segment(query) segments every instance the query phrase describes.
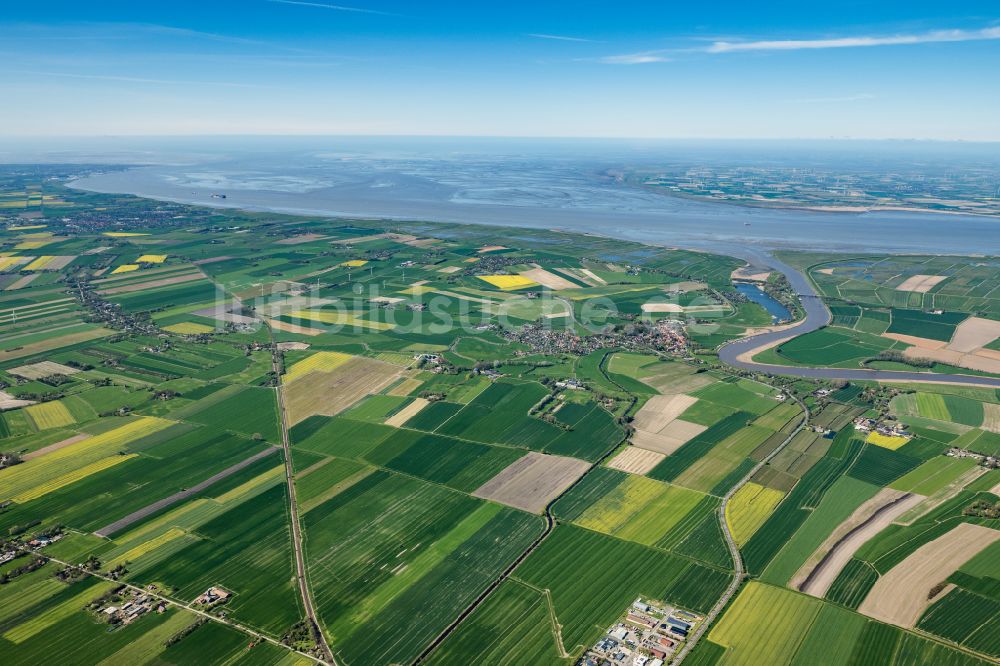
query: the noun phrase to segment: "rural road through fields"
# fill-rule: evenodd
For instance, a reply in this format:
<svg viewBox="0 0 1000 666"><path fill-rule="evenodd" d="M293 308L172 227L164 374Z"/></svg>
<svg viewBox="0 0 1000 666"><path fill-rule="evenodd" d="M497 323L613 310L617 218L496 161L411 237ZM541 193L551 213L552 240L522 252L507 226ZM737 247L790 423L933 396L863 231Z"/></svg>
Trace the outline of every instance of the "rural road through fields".
<svg viewBox="0 0 1000 666"><path fill-rule="evenodd" d="M740 587L745 575L745 571L739 549L731 533L726 518L726 509L730 500L740 488L744 486L758 471L766 465L788 445L796 435L807 426L810 416L808 408L799 398L791 396L799 405L803 412L802 420L786 439L769 454L755 465L748 473L726 492L718 509L718 515L721 528L734 563L734 574L733 579L726 591L709 612L696 631L690 635L682 648L670 662L670 666L677 666L689 655L705 632L710 628Z"/></svg>
<svg viewBox="0 0 1000 666"><path fill-rule="evenodd" d="M300 655L325 666L333 666L327 662L293 648L276 639L258 632L248 627L224 617L212 614L194 606L193 602L185 603L154 591L119 580L66 561L45 555L41 551L36 549L35 552L40 556L74 570L79 571L87 575L120 585L186 610L207 620L226 625L244 633L258 640L263 640Z"/></svg>
<svg viewBox="0 0 1000 666"><path fill-rule="evenodd" d="M265 323L270 339L272 351L272 367L277 383L275 389L284 457L292 533L292 542L296 567L296 577L305 614L315 633L319 647L326 658L333 666L337 666L336 660L327 642L314 611L304 558L302 537L298 511L286 411L283 399L282 382L282 360L271 327Z"/></svg>
<svg viewBox="0 0 1000 666"><path fill-rule="evenodd" d="M513 562L450 624L414 659L410 666L418 666L424 663L439 646L458 628L463 621L485 602L488 598L502 583L508 579L521 563L545 541L556 527L557 521L551 510L555 503L565 496L589 474L617 451L621 443L620 442L607 451L591 465L589 469L572 484L556 497L550 500L544 511L546 523L544 530L517 559ZM599 366L606 379L617 386L626 393L625 389L616 383L603 368L611 352L608 352ZM560 635L558 639L559 650L564 651ZM633 396L631 406L636 404Z"/></svg>
<svg viewBox="0 0 1000 666"><path fill-rule="evenodd" d="M755 372L825 380L927 382L958 384L976 387L1000 388L1000 378L966 375L910 371L897 371L811 367L800 367L758 363L749 360L757 353L792 338L817 330L829 324L832 319L831 313L804 274L769 254L747 250L754 262L782 272L800 298L806 315L800 323L784 330L765 333L733 341L720 347L718 351L719 359L728 365Z"/></svg>

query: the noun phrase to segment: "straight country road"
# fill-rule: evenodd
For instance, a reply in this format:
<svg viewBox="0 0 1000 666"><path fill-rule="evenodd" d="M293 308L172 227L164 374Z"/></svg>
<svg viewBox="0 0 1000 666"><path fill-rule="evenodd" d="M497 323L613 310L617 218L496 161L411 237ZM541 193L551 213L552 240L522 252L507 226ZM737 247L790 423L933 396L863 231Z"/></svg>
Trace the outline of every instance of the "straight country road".
<svg viewBox="0 0 1000 666"><path fill-rule="evenodd" d="M152 590L119 580L98 572L92 571L81 566L53 557L45 555L41 551L35 550L37 554L51 561L93 577L101 579L141 593L178 607L201 617L206 620L225 625L242 632L257 640L263 640L326 666L335 666L326 661L318 659L314 656L295 649L273 638L225 617L218 616L196 607L193 602L185 603Z"/></svg>
<svg viewBox="0 0 1000 666"><path fill-rule="evenodd" d="M293 550L296 567L296 577L306 618L311 623L318 645L326 660L333 666L337 666L337 663L323 633L313 606L303 551L301 528L299 519L290 442L287 424L287 416L283 398L282 381L282 360L271 327L266 324L272 349L272 369L277 383L275 388L280 424L280 429L285 461L285 469L289 503Z"/></svg>

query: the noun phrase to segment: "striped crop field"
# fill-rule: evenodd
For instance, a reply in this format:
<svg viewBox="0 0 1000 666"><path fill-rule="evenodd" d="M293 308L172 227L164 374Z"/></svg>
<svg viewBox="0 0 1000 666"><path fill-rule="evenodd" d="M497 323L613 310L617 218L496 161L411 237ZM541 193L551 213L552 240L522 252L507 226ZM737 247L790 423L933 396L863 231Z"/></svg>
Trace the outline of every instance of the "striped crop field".
<svg viewBox="0 0 1000 666"><path fill-rule="evenodd" d="M76 422L73 416L62 402L55 401L28 406L25 410L37 429L41 430L72 425Z"/></svg>
<svg viewBox="0 0 1000 666"><path fill-rule="evenodd" d="M171 527L169 530L153 538L143 542L121 553L110 553L104 556L106 567L110 569L120 564L127 562L133 562L143 555L148 553L168 543L178 539L186 535L185 531L176 527Z"/></svg>
<svg viewBox="0 0 1000 666"><path fill-rule="evenodd" d="M11 498L14 502L21 504L37 499L51 492L74 483L91 475L109 468L136 457L138 453L128 455L116 455L103 458L54 478L25 491Z"/></svg>
<svg viewBox="0 0 1000 666"><path fill-rule="evenodd" d="M291 317L320 323L328 325L344 326L364 328L380 331L392 329L394 325L389 323L362 319L357 314L346 312L341 312L326 310L300 310L290 313Z"/></svg>
<svg viewBox="0 0 1000 666"><path fill-rule="evenodd" d="M769 488L753 482L749 482L740 488L732 497L726 507L726 520L736 542L741 546L746 543L757 530L767 519L785 495L781 491Z"/></svg>
<svg viewBox="0 0 1000 666"><path fill-rule="evenodd" d="M943 421L951 421L951 417L943 396L935 393L924 393L922 392L917 394L917 407L919 415L923 417Z"/></svg>
<svg viewBox="0 0 1000 666"><path fill-rule="evenodd" d="M647 545L654 544L675 526L705 498L704 494L637 475L630 475L588 508L575 522L583 527Z"/></svg>
<svg viewBox="0 0 1000 666"><path fill-rule="evenodd" d="M718 623L709 631L708 640L734 651L732 655L727 656L726 663L753 664L778 664L789 663L820 610L821 602L808 596L796 594L774 587L751 581L742 591Z"/></svg>
<svg viewBox="0 0 1000 666"><path fill-rule="evenodd" d="M6 471L0 491L0 500L12 498L99 460L117 454L130 443L172 425L173 421L152 417L139 417L119 427L24 462Z"/></svg>
<svg viewBox="0 0 1000 666"><path fill-rule="evenodd" d="M313 354L289 367L284 376L284 382L289 383L311 372L331 372L353 358L351 355L338 352L321 351Z"/></svg>
<svg viewBox="0 0 1000 666"><path fill-rule="evenodd" d="M533 286L539 286L537 282L519 275L484 275L476 277L502 290L515 290Z"/></svg>
<svg viewBox="0 0 1000 666"><path fill-rule="evenodd" d="M17 625L3 634L3 638L15 644L22 643L72 615L78 612L93 600L114 588L117 584L110 582L103 581L89 586L81 592L44 613L36 615L28 621Z"/></svg>
<svg viewBox="0 0 1000 666"><path fill-rule="evenodd" d="M188 335L193 335L211 333L217 330L210 326L193 322L181 322L172 325L162 326L163 330L169 331L174 333Z"/></svg>
<svg viewBox="0 0 1000 666"><path fill-rule="evenodd" d="M896 450L911 440L905 437L885 435L875 432L870 432L866 439L866 442L889 450Z"/></svg>

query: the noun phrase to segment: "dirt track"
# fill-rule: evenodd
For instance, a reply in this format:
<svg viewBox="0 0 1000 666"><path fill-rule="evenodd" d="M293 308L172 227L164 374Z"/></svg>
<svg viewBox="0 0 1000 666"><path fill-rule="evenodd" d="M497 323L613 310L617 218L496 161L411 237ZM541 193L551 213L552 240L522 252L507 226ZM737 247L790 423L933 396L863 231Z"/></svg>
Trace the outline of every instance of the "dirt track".
<svg viewBox="0 0 1000 666"><path fill-rule="evenodd" d="M856 510L849 518L840 524L792 580L790 584L805 593L822 599L836 578L858 549L871 538L890 524L900 515L924 499L921 495L908 494L886 488ZM816 562L816 555L821 558Z"/></svg>
<svg viewBox="0 0 1000 666"><path fill-rule="evenodd" d="M934 586L943 581L957 569L987 546L1000 539L1000 531L969 523L962 523L940 537L922 546L885 574L879 578L858 609L863 614L878 620L908 628L913 627L929 604L929 593Z"/></svg>
<svg viewBox="0 0 1000 666"><path fill-rule="evenodd" d="M212 476L196 485L153 503L93 532L98 536L107 537L150 515L202 491L217 482L239 471L262 458L275 453L278 449L270 447Z"/></svg>

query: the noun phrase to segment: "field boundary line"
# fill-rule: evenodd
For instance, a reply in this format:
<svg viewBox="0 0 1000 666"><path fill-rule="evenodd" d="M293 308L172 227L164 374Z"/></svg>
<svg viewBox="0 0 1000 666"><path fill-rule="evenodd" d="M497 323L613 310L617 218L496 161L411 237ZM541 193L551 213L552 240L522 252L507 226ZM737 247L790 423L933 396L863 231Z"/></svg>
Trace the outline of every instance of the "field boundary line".
<svg viewBox="0 0 1000 666"><path fill-rule="evenodd" d="M284 371L282 354L277 346L271 326L265 323L270 340L272 359L272 369L276 384L274 388L278 409L279 423L284 459L294 561L296 566L296 576L305 615L317 639L317 646L332 666L337 666L337 662L330 647L327 642L313 606L303 550L303 538L297 504L294 469L292 459L286 409L284 401L282 379Z"/></svg>
<svg viewBox="0 0 1000 666"><path fill-rule="evenodd" d="M462 622L487 600L492 593L506 580L510 579L514 571L551 535L558 523L551 511L554 504L581 483L583 479L618 450L622 443L627 441L627 432L625 437L597 458L584 473L558 495L550 500L544 509L545 527L542 533L493 581L432 641L424 649L412 662L412 666L417 666L422 663L460 626ZM626 413L636 404L637 399L609 377L603 365L615 350L607 350L598 367L608 381L619 387L632 401Z"/></svg>
<svg viewBox="0 0 1000 666"><path fill-rule="evenodd" d="M746 575L741 553L730 530L726 517L726 509L734 494L747 483L753 476L776 456L808 425L810 414L808 407L798 398L786 392L791 399L795 400L802 410L801 421L782 443L760 461L742 478L726 492L717 510L717 516L734 564L734 576L728 588L705 617L704 621L688 639L681 650L675 654L670 664L674 666L683 662L729 603L732 598L740 588ZM765 382L756 382L767 386Z"/></svg>
<svg viewBox="0 0 1000 666"><path fill-rule="evenodd" d="M175 504L194 495L263 458L276 452L277 448L269 447L217 473L192 487L156 501L122 518L94 531L95 535L108 538L113 534L150 515Z"/></svg>
<svg viewBox="0 0 1000 666"><path fill-rule="evenodd" d="M40 556L86 575L101 579L159 599L167 603L172 604L187 611L211 621L228 626L257 639L266 641L289 651L307 658L311 661L328 666L335 666L310 654L300 651L274 638L235 621L214 615L206 611L194 607L192 602L184 602L166 595L96 572L60 559L44 555L39 552Z"/></svg>

